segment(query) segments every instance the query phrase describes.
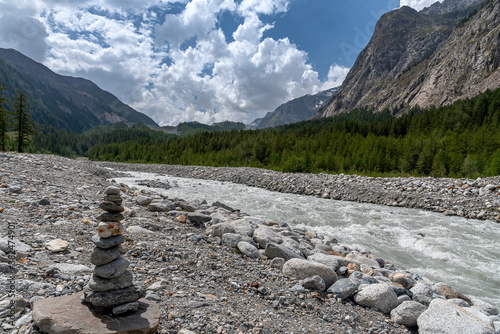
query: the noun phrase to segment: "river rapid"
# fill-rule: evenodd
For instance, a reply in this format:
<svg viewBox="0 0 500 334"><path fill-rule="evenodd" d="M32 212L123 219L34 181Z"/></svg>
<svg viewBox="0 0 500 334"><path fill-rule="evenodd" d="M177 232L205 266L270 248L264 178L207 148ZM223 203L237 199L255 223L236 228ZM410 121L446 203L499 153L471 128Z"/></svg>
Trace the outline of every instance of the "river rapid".
<svg viewBox="0 0 500 334"><path fill-rule="evenodd" d="M446 282L459 292L486 300L498 308L500 307L500 225L494 222L469 219L420 210L317 198L317 197L274 192L258 188L226 182L174 177L149 173L129 172L129 177L113 178L118 182L165 195L171 198L176 197L188 200L205 200L209 203L219 201L250 215L313 230L321 234L334 237L342 244L359 244L373 253L398 267L428 278L436 282ZM167 190L136 185L140 180L156 180L169 183L172 187Z"/></svg>

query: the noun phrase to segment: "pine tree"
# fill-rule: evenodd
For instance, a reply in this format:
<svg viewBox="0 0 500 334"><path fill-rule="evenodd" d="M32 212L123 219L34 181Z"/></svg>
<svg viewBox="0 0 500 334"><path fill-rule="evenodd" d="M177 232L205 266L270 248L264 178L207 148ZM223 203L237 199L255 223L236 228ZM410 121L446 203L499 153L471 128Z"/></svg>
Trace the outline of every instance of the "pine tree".
<svg viewBox="0 0 500 334"><path fill-rule="evenodd" d="M9 112L8 111L4 106L8 99L3 96L3 92L7 89L0 84L0 150L2 151L6 151L6 146L8 131L8 116Z"/></svg>
<svg viewBox="0 0 500 334"><path fill-rule="evenodd" d="M16 134L17 144L17 151L22 154L23 150L23 146L27 144L31 141L31 136L36 133L35 127L35 123L32 118L29 111L27 101L27 95L26 95L18 91L13 103L13 109L14 119L13 128Z"/></svg>

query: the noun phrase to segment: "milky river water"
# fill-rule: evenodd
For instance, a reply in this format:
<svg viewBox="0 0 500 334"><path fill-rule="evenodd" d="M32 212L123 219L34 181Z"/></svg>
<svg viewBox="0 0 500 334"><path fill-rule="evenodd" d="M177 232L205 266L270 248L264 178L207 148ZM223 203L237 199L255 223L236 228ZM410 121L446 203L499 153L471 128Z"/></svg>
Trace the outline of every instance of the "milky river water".
<svg viewBox="0 0 500 334"><path fill-rule="evenodd" d="M489 221L470 220L458 217L447 217L441 214L419 210L325 199L307 196L280 193L233 183L175 177L145 173L130 172L131 177L115 178L116 181L140 188L146 188L137 185L137 181L146 179L151 180L168 181L173 187L167 190L152 188L146 189L172 197L182 198L188 201L205 200L210 204L219 201L250 215L273 220L279 223L285 222L292 226L302 226L322 234L333 236L342 244L360 244L376 255L399 267L429 278L436 282L445 282L461 293L481 298L500 308L500 224Z"/></svg>

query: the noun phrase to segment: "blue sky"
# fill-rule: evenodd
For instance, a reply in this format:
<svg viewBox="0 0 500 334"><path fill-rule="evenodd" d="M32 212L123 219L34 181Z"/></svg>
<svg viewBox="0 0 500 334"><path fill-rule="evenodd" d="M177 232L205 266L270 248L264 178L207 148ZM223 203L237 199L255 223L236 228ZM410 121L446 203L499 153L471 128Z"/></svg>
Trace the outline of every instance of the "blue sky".
<svg viewBox="0 0 500 334"><path fill-rule="evenodd" d="M359 53L369 41L378 18L384 13L406 4L420 10L434 0L162 0L0 0L0 47L13 48L44 64L57 73L87 78L162 125L174 125L184 121L196 121L208 123L226 120L250 122L291 99L340 85Z"/></svg>

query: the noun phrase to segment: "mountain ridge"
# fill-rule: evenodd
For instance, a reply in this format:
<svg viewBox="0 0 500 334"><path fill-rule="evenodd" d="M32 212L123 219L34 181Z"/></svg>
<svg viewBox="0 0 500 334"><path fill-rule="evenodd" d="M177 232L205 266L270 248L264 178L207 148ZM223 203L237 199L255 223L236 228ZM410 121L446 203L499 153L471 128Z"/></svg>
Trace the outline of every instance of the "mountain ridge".
<svg viewBox="0 0 500 334"><path fill-rule="evenodd" d="M497 52L500 38L495 37L500 25L500 5L498 0L476 2L471 6L439 15L430 15L405 7L384 14L377 24L372 38L365 49L361 52L346 78L339 91L313 118L327 117L362 107L372 109L375 113L387 109L396 114L417 106L422 108L445 105L464 98L474 96L489 88L493 89L500 86L500 74L498 67L500 53ZM465 4L469 4L471 0L461 0Z"/></svg>
<svg viewBox="0 0 500 334"><path fill-rule="evenodd" d="M96 125L124 122L128 124L143 123L149 126L158 126L151 118L135 110L121 101L114 95L101 89L94 83L88 79L59 75L42 64L38 63L15 50L0 48L0 83L7 88L7 95L14 95L15 90L23 91L29 96L32 115L37 123L54 126L69 131L82 132Z"/></svg>
<svg viewBox="0 0 500 334"><path fill-rule="evenodd" d="M253 122L248 125L248 128L253 129L262 129L304 121L310 118L338 91L339 87L335 87L330 89L319 92L315 94L308 94L304 96L293 99L284 103L278 107L272 112L268 112L264 117L255 119Z"/></svg>

